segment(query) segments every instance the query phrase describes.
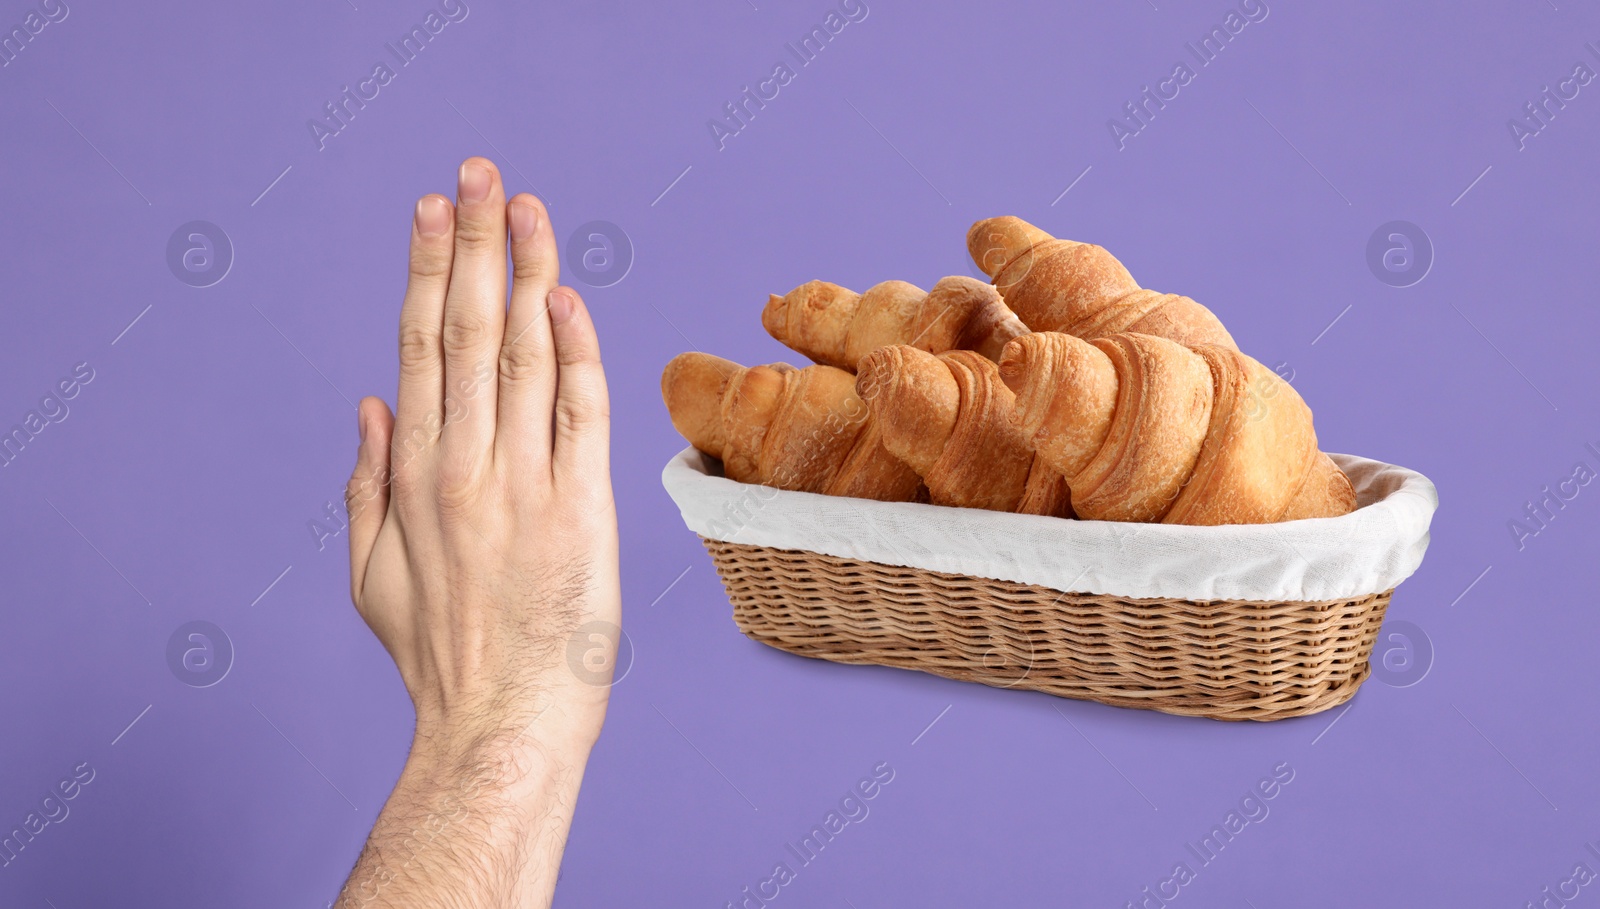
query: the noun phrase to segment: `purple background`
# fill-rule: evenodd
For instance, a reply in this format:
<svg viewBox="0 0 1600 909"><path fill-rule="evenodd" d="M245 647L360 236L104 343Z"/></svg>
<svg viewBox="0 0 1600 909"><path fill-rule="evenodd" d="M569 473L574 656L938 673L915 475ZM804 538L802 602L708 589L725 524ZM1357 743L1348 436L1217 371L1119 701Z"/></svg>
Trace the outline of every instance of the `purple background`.
<svg viewBox="0 0 1600 909"><path fill-rule="evenodd" d="M74 364L89 361L96 377L0 474L0 830L19 825L54 783L88 761L95 779L0 875L0 904L23 907L323 906L333 897L403 763L412 713L392 664L349 605L344 537L319 550L309 524L340 496L357 446L351 399L392 393L408 219L417 195L452 191L456 163L479 152L501 163L509 189L541 192L563 238L582 222L608 220L630 236L636 259L620 284L582 288L599 324L612 389L627 631L636 651L590 765L556 898L559 906L720 906L760 880L873 764L889 761L895 781L774 900L778 906L1123 905L1187 860L1182 906L1518 905L1557 885L1600 837L1594 544L1600 491L1585 489L1521 552L1506 525L1598 443L1594 147L1600 136L1600 83L1586 87L1519 151L1506 122L1593 54L1600 15L1571 2L1270 5L1207 67L1185 50L1231 9L1221 0L1130 0L1066 6L877 0L719 152L706 123L831 9L821 0L518 5L477 0L408 67L384 50L431 8L420 0L321 0L257 5L75 1L0 73L0 300L0 427L19 421ZM1432 477L1443 497L1426 563L1392 601L1393 657L1433 650L1426 677L1406 688L1369 680L1348 709L1263 726L1185 719L788 656L740 636L706 554L659 485L659 468L679 447L656 390L662 365L691 346L753 363L790 358L758 325L764 296L818 276L851 286L969 272L963 232L974 219L1003 212L1112 249L1144 285L1201 299L1257 359L1291 368L1327 449L1395 461ZM220 225L236 249L230 272L212 287L185 286L166 265L168 236L197 218ZM1427 277L1406 289L1380 283L1365 259L1370 234L1397 218L1420 225L1436 249ZM237 652L221 683L195 689L168 667L167 638L193 619L220 625ZM1280 761L1295 780L1208 866L1185 851ZM305 122L382 59L399 74L320 152ZM1198 75L1120 152L1105 123L1183 59ZM0 27L21 24L30 6L5 2Z"/></svg>

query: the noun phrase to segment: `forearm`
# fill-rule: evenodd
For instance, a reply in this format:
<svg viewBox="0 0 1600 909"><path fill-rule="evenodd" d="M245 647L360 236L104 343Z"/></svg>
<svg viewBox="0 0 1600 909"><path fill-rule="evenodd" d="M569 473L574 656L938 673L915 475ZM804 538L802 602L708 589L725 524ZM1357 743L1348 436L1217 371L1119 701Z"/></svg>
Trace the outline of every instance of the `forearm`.
<svg viewBox="0 0 1600 909"><path fill-rule="evenodd" d="M513 737L480 738L462 746L451 737L420 736L336 904L339 909L381 909L422 906L470 909L549 906L589 747L579 735L543 731L536 725Z"/></svg>

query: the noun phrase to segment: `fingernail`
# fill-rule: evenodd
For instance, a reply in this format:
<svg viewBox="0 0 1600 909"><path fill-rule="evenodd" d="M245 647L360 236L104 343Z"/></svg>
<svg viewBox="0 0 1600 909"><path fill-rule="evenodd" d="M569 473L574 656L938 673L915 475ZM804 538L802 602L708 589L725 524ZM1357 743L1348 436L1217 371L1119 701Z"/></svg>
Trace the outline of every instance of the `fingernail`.
<svg viewBox="0 0 1600 909"><path fill-rule="evenodd" d="M560 289L550 292L547 301L552 324L560 324L570 319L574 313L575 303L569 292Z"/></svg>
<svg viewBox="0 0 1600 909"><path fill-rule="evenodd" d="M532 205L526 204L517 204L510 207L510 225L512 240L519 242L525 240L535 232L538 222L538 213Z"/></svg>
<svg viewBox="0 0 1600 909"><path fill-rule="evenodd" d="M488 197L491 181L491 176L488 170L476 164L463 164L458 175L458 196L462 202L479 202Z"/></svg>
<svg viewBox="0 0 1600 909"><path fill-rule="evenodd" d="M358 411L358 430L360 442L364 444L367 434L367 424L363 414Z"/></svg>
<svg viewBox="0 0 1600 909"><path fill-rule="evenodd" d="M437 196L428 196L418 201L415 213L415 221L418 232L421 236L433 238L443 235L448 229L450 221L449 203Z"/></svg>

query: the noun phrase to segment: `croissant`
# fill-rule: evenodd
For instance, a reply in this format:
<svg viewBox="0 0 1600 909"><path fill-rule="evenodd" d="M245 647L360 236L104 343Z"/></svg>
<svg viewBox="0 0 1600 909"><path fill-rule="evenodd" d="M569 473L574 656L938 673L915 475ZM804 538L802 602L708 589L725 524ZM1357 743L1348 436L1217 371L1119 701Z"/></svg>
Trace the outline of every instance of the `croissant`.
<svg viewBox="0 0 1600 909"><path fill-rule="evenodd" d="M1024 335L1007 345L998 370L1015 395L1015 420L1042 460L1065 476L1076 513L1082 518L1198 525L1266 523L1347 514L1357 506L1349 478L1318 448L1310 410L1293 387L1250 357L1222 346L1185 347L1173 341L1139 333L1118 334L1088 342L1064 333L1043 332Z"/></svg>
<svg viewBox="0 0 1600 909"><path fill-rule="evenodd" d="M1101 246L1057 238L1019 218L1006 216L977 221L968 232L967 245L974 262L990 276L1009 306L1031 330L1064 332L1087 340L1124 332L1136 332L1167 338L1187 346L1214 345L1237 350L1237 345L1217 317L1202 305L1187 297L1141 289L1122 264Z"/></svg>
<svg viewBox="0 0 1600 909"><path fill-rule="evenodd" d="M996 287L966 276L951 276L938 281L930 293L904 281L885 281L859 294L838 285L818 280L806 282L784 296L771 295L762 315L762 323L772 337L817 362L855 372L860 359L881 346L906 344L934 353L955 349L973 349L996 361L1008 341L1029 330L1006 305Z"/></svg>
<svg viewBox="0 0 1600 909"><path fill-rule="evenodd" d="M934 355L905 344L879 348L862 359L855 387L880 426L885 447L922 477L933 504L1071 517L1070 498L1062 474L1036 458L1026 438L1013 422L1014 398L995 363L973 351L957 350Z"/></svg>
<svg viewBox="0 0 1600 909"><path fill-rule="evenodd" d="M696 352L681 354L668 363L662 378L662 394L675 428L699 451L722 460L727 478L792 490L893 501L908 501L917 498L921 478L883 446L877 424L854 390L855 375L827 366L795 367L782 363L747 368L716 356Z"/></svg>

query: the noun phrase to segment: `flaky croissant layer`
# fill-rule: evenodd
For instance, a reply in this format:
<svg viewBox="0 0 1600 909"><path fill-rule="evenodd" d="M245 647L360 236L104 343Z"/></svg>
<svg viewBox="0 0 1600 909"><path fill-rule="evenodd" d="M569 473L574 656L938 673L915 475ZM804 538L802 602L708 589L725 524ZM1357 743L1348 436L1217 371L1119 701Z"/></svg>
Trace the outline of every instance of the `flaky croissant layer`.
<svg viewBox="0 0 1600 909"><path fill-rule="evenodd" d="M772 295L762 313L762 323L773 338L816 362L854 372L862 358L880 347L906 344L934 354L953 349L972 349L995 361L1008 341L1029 330L1005 304L996 287L966 276L952 276L939 280L929 292L903 281L885 281L860 294L820 279L804 283L784 296Z"/></svg>
<svg viewBox="0 0 1600 909"><path fill-rule="evenodd" d="M862 360L856 383L857 394L867 403L881 429L884 446L922 477L934 504L1066 517L1072 516L1066 487L1060 473L1038 459L1024 435L1013 422L1014 394L1001 380L997 364L973 351L957 350L934 355L907 345L881 347Z"/></svg>
<svg viewBox="0 0 1600 909"><path fill-rule="evenodd" d="M1020 218L1005 216L977 221L969 230L966 243L974 262L990 276L1009 307L1034 331L1060 331L1088 340L1128 331L1163 337L1189 346L1214 345L1237 350L1234 340L1214 314L1191 298L1142 289L1118 259L1097 245L1057 238Z"/></svg>
<svg viewBox="0 0 1600 909"><path fill-rule="evenodd" d="M1059 332L1035 332L1010 341L1002 356L998 372L1015 394L1015 423L1041 458L1065 477L1077 515L1089 519L1205 525L1263 523L1347 514L1357 506L1349 479L1318 448L1310 411L1293 387L1250 357L1227 347L1206 344L1191 348L1160 337L1125 332L1088 342Z"/></svg>
<svg viewBox="0 0 1600 909"><path fill-rule="evenodd" d="M747 368L710 354L694 352L678 355L667 365L662 378L662 394L675 428L698 450L722 461L725 476L740 482L757 483L784 489L893 501L917 499L921 484L917 474L885 448L869 409L854 392L855 375L828 366L795 367L782 363Z"/></svg>

